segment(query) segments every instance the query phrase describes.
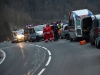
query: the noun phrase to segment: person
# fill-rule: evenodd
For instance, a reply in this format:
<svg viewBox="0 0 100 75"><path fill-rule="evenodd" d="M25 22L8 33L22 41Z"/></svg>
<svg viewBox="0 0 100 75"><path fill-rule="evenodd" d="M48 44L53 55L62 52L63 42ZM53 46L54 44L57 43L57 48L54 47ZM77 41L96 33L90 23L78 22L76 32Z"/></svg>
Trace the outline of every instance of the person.
<svg viewBox="0 0 100 75"><path fill-rule="evenodd" d="M44 38L45 42L48 42L49 38L51 41L50 36L50 29L48 24L46 24L46 26L43 30Z"/></svg>
<svg viewBox="0 0 100 75"><path fill-rule="evenodd" d="M54 41L58 41L58 26L55 24L54 23L52 27L54 34Z"/></svg>
<svg viewBox="0 0 100 75"><path fill-rule="evenodd" d="M54 34L51 26L49 24L50 36L50 40L51 42L54 38Z"/></svg>
<svg viewBox="0 0 100 75"><path fill-rule="evenodd" d="M61 21L59 21L58 24L58 28L61 29L62 28Z"/></svg>
<svg viewBox="0 0 100 75"><path fill-rule="evenodd" d="M58 24L58 31L59 37L60 39L60 35L62 28L61 21L59 21Z"/></svg>

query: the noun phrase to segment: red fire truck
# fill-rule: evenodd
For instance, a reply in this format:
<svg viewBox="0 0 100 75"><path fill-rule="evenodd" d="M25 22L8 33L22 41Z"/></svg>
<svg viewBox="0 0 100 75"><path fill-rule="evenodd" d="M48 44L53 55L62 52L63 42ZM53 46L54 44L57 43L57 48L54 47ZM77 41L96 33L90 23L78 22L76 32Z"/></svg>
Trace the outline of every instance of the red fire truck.
<svg viewBox="0 0 100 75"><path fill-rule="evenodd" d="M32 41L39 41L39 37L36 33L34 29L34 25L26 25L24 28L24 41L26 42L27 41L31 42Z"/></svg>

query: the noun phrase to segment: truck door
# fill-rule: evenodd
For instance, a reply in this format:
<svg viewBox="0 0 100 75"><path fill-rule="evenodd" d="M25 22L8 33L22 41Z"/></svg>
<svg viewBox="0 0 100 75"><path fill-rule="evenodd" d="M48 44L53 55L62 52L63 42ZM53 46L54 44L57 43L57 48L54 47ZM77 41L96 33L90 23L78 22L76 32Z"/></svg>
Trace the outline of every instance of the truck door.
<svg viewBox="0 0 100 75"><path fill-rule="evenodd" d="M75 24L75 31L76 37L82 37L82 30L81 23L81 19L76 19Z"/></svg>
<svg viewBox="0 0 100 75"><path fill-rule="evenodd" d="M68 25L68 30L70 37L71 38L75 38L75 23L74 19L70 19L72 20L69 20Z"/></svg>

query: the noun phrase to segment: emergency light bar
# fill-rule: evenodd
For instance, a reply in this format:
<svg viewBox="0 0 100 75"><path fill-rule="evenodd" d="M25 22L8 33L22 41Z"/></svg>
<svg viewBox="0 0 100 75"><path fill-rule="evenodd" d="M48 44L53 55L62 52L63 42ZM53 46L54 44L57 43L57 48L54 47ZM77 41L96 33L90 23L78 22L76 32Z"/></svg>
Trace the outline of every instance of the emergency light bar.
<svg viewBox="0 0 100 75"><path fill-rule="evenodd" d="M24 27L26 28L25 29L31 28L35 27L32 25L28 25Z"/></svg>
<svg viewBox="0 0 100 75"><path fill-rule="evenodd" d="M89 11L88 14L82 15L77 15L75 12L75 18L81 18L91 16L93 15L92 12Z"/></svg>

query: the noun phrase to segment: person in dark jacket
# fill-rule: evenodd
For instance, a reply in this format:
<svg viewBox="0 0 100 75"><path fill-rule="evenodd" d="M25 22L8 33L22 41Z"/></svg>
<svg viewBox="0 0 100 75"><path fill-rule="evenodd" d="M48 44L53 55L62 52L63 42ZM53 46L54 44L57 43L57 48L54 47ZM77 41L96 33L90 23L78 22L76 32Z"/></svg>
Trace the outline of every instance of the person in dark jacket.
<svg viewBox="0 0 100 75"><path fill-rule="evenodd" d="M52 29L54 33L54 41L58 41L58 30L59 30L57 25L56 25L53 23Z"/></svg>

